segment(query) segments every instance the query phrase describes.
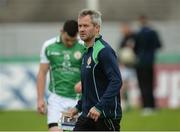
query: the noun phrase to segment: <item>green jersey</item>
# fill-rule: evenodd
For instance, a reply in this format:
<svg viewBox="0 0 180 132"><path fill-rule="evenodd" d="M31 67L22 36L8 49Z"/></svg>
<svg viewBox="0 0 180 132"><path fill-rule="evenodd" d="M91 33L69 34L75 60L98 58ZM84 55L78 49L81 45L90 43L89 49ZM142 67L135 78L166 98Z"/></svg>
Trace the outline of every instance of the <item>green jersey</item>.
<svg viewBox="0 0 180 132"><path fill-rule="evenodd" d="M49 90L54 93L61 96L73 98L76 98L77 94L75 92L74 87L76 83L80 81L80 69L82 58L83 52L85 51L85 47L77 41L74 45L73 47L69 48L64 45L60 38L61 37L57 37L55 38L54 38L45 42L42 49L41 54L41 63L48 63L50 67L50 79Z"/></svg>

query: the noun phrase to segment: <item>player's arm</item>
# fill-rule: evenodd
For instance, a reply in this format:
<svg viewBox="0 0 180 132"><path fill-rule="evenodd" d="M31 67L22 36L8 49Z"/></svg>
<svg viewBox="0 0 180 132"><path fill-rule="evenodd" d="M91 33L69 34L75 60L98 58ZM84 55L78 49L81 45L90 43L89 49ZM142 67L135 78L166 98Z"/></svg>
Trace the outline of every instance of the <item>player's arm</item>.
<svg viewBox="0 0 180 132"><path fill-rule="evenodd" d="M48 64L44 63L41 63L40 66L37 78L37 105L38 109L37 107L39 113L43 113L41 114L45 113L45 104L44 95L45 91L46 77L47 73L49 69L49 64L47 63Z"/></svg>

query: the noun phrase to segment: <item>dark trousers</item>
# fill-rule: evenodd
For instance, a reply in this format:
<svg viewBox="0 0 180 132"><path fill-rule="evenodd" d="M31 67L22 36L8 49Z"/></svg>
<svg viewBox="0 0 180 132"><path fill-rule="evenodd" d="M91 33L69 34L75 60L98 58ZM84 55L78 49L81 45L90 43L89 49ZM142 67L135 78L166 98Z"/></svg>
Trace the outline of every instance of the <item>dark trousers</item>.
<svg viewBox="0 0 180 132"><path fill-rule="evenodd" d="M95 121L91 119L86 117L81 116L77 119L79 120L77 121L74 129L72 130L75 131L120 131L120 119L98 119L98 120L96 123Z"/></svg>
<svg viewBox="0 0 180 132"><path fill-rule="evenodd" d="M154 108L155 106L155 101L153 93L153 84L154 78L153 65L150 65L146 66L139 66L136 68L137 76L138 81L140 90L141 92L143 107L146 108Z"/></svg>

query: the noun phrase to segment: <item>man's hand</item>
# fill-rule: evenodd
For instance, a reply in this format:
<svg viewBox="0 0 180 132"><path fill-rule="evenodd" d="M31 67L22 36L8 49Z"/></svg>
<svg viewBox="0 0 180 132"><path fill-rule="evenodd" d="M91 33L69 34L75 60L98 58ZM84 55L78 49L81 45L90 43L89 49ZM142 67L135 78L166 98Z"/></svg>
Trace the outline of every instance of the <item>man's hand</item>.
<svg viewBox="0 0 180 132"><path fill-rule="evenodd" d="M38 99L37 104L37 109L40 114L45 114L46 112L46 104L44 100L45 99Z"/></svg>
<svg viewBox="0 0 180 132"><path fill-rule="evenodd" d="M77 108L70 108L68 111L68 115L72 118L76 115L78 114L78 112Z"/></svg>
<svg viewBox="0 0 180 132"><path fill-rule="evenodd" d="M88 115L86 116L91 118L96 122L100 116L101 113L98 111L97 110L95 107L92 107L89 111Z"/></svg>
<svg viewBox="0 0 180 132"><path fill-rule="evenodd" d="M82 88L81 81L79 81L75 86L74 88L76 93L81 93L82 92Z"/></svg>

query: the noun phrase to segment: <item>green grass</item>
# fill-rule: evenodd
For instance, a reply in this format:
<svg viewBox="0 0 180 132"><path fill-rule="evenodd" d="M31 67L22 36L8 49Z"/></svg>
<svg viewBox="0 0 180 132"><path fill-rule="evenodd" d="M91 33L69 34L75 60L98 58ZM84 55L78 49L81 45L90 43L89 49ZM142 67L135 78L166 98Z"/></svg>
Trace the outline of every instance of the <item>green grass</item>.
<svg viewBox="0 0 180 132"><path fill-rule="evenodd" d="M47 130L46 121L46 116L38 114L37 112L33 111L0 111L0 130L4 130L3 131L7 130L12 131L10 130L19 131L34 131L34 130L38 131L42 131Z"/></svg>
<svg viewBox="0 0 180 132"><path fill-rule="evenodd" d="M161 109L163 110L158 110L154 113L151 115L147 116L143 116L141 112L142 111L137 110L126 112L123 115L123 117L121 123L121 130L126 131L169 131L180 130L180 109Z"/></svg>
<svg viewBox="0 0 180 132"><path fill-rule="evenodd" d="M159 110L154 114L150 116L142 116L140 110L134 110L126 112L123 113L123 117L121 123L121 130L126 131L153 131L167 131L180 130L180 110L178 109L166 109L162 110ZM32 130L41 131L45 131L47 130L46 121L46 116L40 115L38 114L34 111L0 111L0 131L10 130L23 131L34 131Z"/></svg>

